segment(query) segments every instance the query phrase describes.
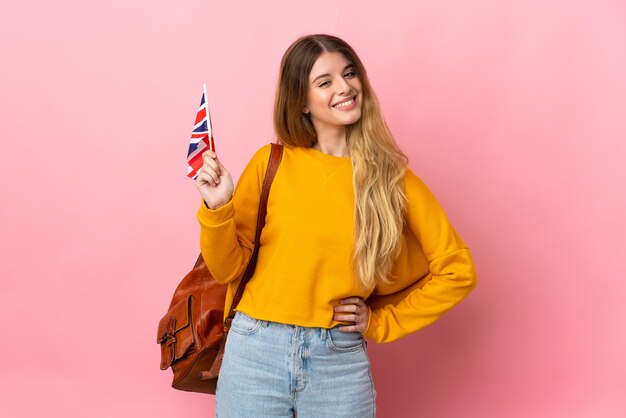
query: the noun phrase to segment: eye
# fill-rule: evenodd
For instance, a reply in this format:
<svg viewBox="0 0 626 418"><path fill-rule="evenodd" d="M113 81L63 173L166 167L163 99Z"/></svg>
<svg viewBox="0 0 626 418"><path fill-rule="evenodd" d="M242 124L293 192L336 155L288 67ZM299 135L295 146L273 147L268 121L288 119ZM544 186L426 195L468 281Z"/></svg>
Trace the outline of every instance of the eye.
<svg viewBox="0 0 626 418"><path fill-rule="evenodd" d="M347 73L343 76L345 77L349 77L352 78L356 76L356 72L355 71L351 71Z"/></svg>
<svg viewBox="0 0 626 418"><path fill-rule="evenodd" d="M329 84L331 82L327 81L325 81L318 86L320 87L324 87L324 86Z"/></svg>

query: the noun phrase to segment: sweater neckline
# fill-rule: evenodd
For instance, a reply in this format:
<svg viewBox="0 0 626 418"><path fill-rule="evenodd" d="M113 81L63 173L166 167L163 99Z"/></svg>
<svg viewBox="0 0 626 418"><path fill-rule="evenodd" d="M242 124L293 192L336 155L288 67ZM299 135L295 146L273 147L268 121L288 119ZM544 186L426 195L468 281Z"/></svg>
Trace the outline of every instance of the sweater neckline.
<svg viewBox="0 0 626 418"><path fill-rule="evenodd" d="M335 156L327 154L312 147L299 147L306 153L311 156L321 161L330 163L339 164L351 164L351 156L345 157Z"/></svg>

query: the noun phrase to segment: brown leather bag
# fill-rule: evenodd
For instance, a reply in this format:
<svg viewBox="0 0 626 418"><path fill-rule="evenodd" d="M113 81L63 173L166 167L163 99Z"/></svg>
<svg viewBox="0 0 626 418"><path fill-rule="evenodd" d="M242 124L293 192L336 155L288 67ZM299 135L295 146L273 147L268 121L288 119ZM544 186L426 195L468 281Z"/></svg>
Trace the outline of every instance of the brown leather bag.
<svg viewBox="0 0 626 418"><path fill-rule="evenodd" d="M165 370L171 366L174 375L172 385L176 389L195 392L214 394L227 338L236 307L242 297L245 286L253 274L256 265L261 231L265 223L269 191L282 157L283 145L272 143L270 158L264 179L259 207L253 252L234 296L227 316L224 320L224 313L227 284L219 284L213 278L200 254L193 269L185 276L176 289L167 313L160 321L158 327L157 343L161 345L161 360L160 369Z"/></svg>

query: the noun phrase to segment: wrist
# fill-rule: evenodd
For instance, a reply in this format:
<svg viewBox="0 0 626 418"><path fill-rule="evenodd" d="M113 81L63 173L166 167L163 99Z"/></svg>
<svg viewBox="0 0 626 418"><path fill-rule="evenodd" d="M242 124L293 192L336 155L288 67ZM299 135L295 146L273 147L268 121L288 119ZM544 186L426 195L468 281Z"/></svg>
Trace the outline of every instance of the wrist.
<svg viewBox="0 0 626 418"><path fill-rule="evenodd" d="M223 206L227 204L231 199L228 199L228 200L211 206L207 204L207 203L204 199L203 202L205 206L205 207L211 210L216 210Z"/></svg>

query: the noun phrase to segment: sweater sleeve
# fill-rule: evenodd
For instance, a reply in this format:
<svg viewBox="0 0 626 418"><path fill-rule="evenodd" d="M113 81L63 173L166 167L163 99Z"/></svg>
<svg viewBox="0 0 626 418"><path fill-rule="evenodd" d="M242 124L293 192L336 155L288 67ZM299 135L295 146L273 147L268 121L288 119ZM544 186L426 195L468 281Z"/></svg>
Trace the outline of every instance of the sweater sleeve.
<svg viewBox="0 0 626 418"><path fill-rule="evenodd" d="M217 282L223 284L233 281L242 275L253 251L258 209L263 181L269 158L271 144L267 144L258 150L244 169L237 183L231 200L222 206L214 210L208 208L202 199L197 215L200 226L200 246L202 255L209 270Z"/></svg>
<svg viewBox="0 0 626 418"><path fill-rule="evenodd" d="M405 185L408 202L407 207L407 225L418 240L428 263L430 272L425 277L417 278L408 286L403 289L398 289L395 294L384 295L379 299L385 302L382 307L379 300L378 306L370 305L370 315L367 328L363 335L379 343L388 343L414 332L434 322L462 300L474 289L477 283L477 276L471 253L448 219L435 197L423 182L408 167L405 176ZM373 293L380 292L379 285Z"/></svg>

